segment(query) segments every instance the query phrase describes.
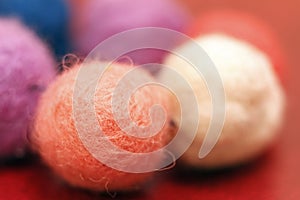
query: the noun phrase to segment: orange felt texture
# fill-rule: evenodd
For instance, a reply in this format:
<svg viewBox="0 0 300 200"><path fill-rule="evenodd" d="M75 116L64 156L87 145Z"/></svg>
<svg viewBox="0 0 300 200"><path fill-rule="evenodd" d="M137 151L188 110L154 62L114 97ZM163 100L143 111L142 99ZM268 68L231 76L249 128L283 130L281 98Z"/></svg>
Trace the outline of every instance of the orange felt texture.
<svg viewBox="0 0 300 200"><path fill-rule="evenodd" d="M80 67L76 66L59 76L43 95L39 105L35 121L34 132L31 139L35 148L48 165L57 173L71 184L75 186L101 191L110 190L122 190L133 189L137 187L149 177L152 173L138 174L121 172L104 165L92 156L82 143L78 136L74 120L73 106L73 101L78 101L87 104L87 92L90 88L90 77L86 77L86 82L80 86L80 96L76 99L73 94L75 84ZM112 143L120 148L133 152L150 152L158 149L162 147L170 140L171 136L169 133L169 123L165 123L165 125L160 132L153 136L145 139L126 135L120 128L113 117L111 103L112 99L112 95L117 84L124 75L133 68L118 64L112 64L99 81L94 95L95 111L98 118L98 124L93 124L93 126L100 126L104 134L109 138ZM149 115L150 108L155 104L159 104L168 110L168 98L160 88L153 86L148 86L137 89L130 99L129 110L131 119L139 126L147 126L151 123L151 119ZM138 75L128 81L124 86L124 88L138 79L151 78L147 72L140 70ZM117 157L112 159L120 166L126 166L126 163L137 162L134 158L127 158ZM92 139L99 141L100 145L98 149L100 154L104 141L101 137ZM148 165L155 165L160 162L159 158L149 161ZM85 131L91 135L93 127L86 127ZM82 123L87 124L91 118L87 116ZM127 101L121 96L119 102ZM98 73L94 69L89 73Z"/></svg>

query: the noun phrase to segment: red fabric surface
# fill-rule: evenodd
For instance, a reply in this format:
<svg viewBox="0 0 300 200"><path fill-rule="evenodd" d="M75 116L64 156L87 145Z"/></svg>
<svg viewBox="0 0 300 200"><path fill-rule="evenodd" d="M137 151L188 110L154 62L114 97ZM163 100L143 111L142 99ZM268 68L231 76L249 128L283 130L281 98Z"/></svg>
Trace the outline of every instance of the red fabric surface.
<svg viewBox="0 0 300 200"><path fill-rule="evenodd" d="M299 138L292 135L285 135L272 150L251 164L233 169L214 172L196 172L185 170L173 169L157 174L156 179L147 188L144 192L128 194L117 194L116 199L184 199L215 199L299 199L300 195L300 180L298 174L298 170L300 166L300 162L297 157L297 153L300 149L298 144ZM32 162L16 165L2 166L0 169L0 199L37 200L43 199L47 200L60 199L83 199L112 199L108 194L93 193L86 191L69 187L57 179L38 161L30 161Z"/></svg>
<svg viewBox="0 0 300 200"><path fill-rule="evenodd" d="M207 173L181 172L177 169L168 170L159 174L151 185L147 188L145 192L128 194L117 194L116 199L204 199L208 200L213 199L264 199L268 200L279 199L300 199L300 160L299 156L300 148L299 120L300 116L300 89L299 91L300 80L299 76L300 72L300 59L299 55L300 49L300 14L298 11L300 7L300 2L295 0L277 1L271 0L259 1L219 0L206 1L180 0L188 4L193 12L200 12L203 10L210 10L216 7L228 7L247 11L265 19L269 22L280 35L287 53L290 64L288 67L289 72L287 82L285 85L288 100L287 107L286 122L281 132L281 136L276 145L266 154L251 164L234 169L211 173ZM31 162L12 165L0 165L0 200L8 200L12 199L25 200L29 200L78 199L82 200L89 199L111 199L110 195L92 193L68 187L63 183L53 177L49 170L42 165L39 161L31 161Z"/></svg>

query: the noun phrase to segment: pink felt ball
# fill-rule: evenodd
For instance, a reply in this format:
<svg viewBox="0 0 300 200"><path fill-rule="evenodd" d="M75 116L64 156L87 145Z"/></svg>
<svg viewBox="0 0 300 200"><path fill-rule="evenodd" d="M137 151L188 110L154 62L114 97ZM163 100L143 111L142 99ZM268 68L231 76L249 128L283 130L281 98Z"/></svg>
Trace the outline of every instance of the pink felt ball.
<svg viewBox="0 0 300 200"><path fill-rule="evenodd" d="M54 61L46 46L40 41L36 35L16 20L10 19L0 19L0 104L0 158L12 156L19 156L23 154L26 146L27 136L28 131L30 128L30 124L39 96L53 78L55 74Z"/></svg>
<svg viewBox="0 0 300 200"><path fill-rule="evenodd" d="M183 31L188 23L189 16L182 7L171 0L154 0L150 1L146 0L100 0L102 1L92 0L83 5L81 12L76 11L73 17L73 28L73 40L76 51L81 55L85 56L100 43L109 37L121 32L135 28L150 27L158 27L171 29L177 31ZM126 55L132 60L134 64L157 63L161 63L163 57L166 55L164 51L151 49L143 49ZM171 38L167 38L160 35L151 35L151 37L141 35L138 37L159 41L162 43L168 43L165 48L171 48L177 45ZM134 43L135 38L130 38L123 44L116 43L110 47L113 49L121 45L130 45L130 43Z"/></svg>

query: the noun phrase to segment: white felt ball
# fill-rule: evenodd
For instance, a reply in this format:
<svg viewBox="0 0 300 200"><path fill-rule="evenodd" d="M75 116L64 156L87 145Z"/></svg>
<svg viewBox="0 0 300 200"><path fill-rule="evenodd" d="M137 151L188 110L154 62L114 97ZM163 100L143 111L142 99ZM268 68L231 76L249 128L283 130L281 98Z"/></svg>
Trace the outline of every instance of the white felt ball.
<svg viewBox="0 0 300 200"><path fill-rule="evenodd" d="M188 166L206 168L213 168L226 167L247 162L251 160L266 150L272 143L276 137L282 121L285 100L283 91L275 74L269 57L252 45L248 43L223 34L210 34L195 38L196 42L204 49L215 65L223 82L226 97L225 118L224 126L218 141L213 149L205 158L201 159L198 156L201 145L204 139L211 119L212 109L212 100L203 78L197 74L195 70L188 63L178 56L171 55L165 60L165 65L177 71L191 86L196 95L198 104L199 114L199 126L194 141L181 158L180 161ZM190 95L183 86L180 81L175 81L165 68L159 75L159 79L173 84L173 89L176 94L183 94ZM182 124L183 131L186 137L190 137L193 132L189 123ZM180 104L189 104L189 96L185 96L184 101ZM192 43L186 43L181 48L193 47ZM179 113L175 121L179 124L180 118ZM198 119L188 118L189 122ZM177 105L178 113L180 108ZM181 145L179 141L176 145Z"/></svg>

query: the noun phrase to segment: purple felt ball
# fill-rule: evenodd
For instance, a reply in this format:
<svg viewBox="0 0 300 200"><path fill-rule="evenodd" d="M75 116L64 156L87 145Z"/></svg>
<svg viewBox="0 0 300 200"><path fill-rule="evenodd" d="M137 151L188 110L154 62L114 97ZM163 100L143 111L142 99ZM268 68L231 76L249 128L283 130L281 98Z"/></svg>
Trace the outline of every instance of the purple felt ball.
<svg viewBox="0 0 300 200"><path fill-rule="evenodd" d="M31 31L17 20L11 19L0 19L0 158L5 158L19 156L25 152L27 141L27 135L29 131L37 102L40 95L55 76L55 63L52 55L42 41Z"/></svg>
<svg viewBox="0 0 300 200"><path fill-rule="evenodd" d="M73 17L73 24L77 28L73 30L73 42L76 50L80 55L85 56L101 42L113 35L133 28L152 27L160 27L182 32L190 19L190 16L183 7L179 5L173 0L93 0L89 0L82 9L80 14L76 13L81 17ZM134 64L157 63L161 63L162 59L166 55L164 51L149 49L144 49L127 55L130 57ZM145 36L141 35L139 37L160 42L167 45L165 48L170 48L177 46L176 41L172 41L172 38L167 38L160 35L152 35L146 34ZM135 38L130 38L129 40L116 44L111 45L110 49L118 48L121 45L127 45L134 41Z"/></svg>

